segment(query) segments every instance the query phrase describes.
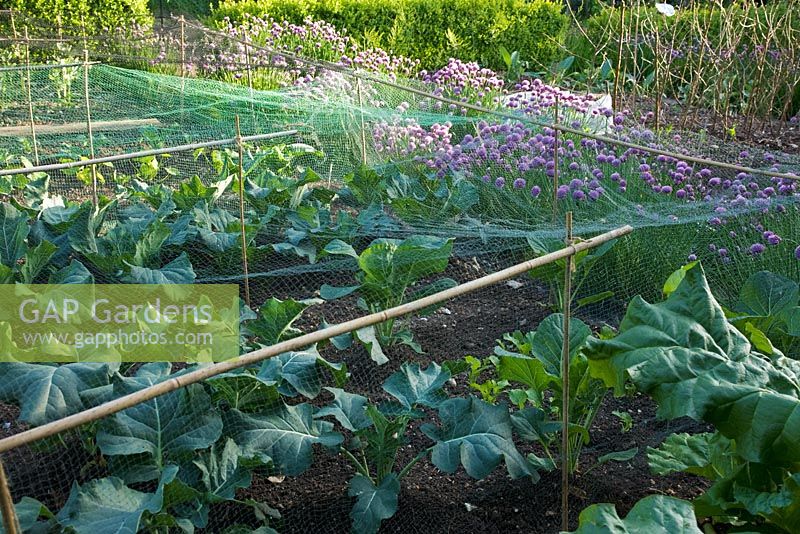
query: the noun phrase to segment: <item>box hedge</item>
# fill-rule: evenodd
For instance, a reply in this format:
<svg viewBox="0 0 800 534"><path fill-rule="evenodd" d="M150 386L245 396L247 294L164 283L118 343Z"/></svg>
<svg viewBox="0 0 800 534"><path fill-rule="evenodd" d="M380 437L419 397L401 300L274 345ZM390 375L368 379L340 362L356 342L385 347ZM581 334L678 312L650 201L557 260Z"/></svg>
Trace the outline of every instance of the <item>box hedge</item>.
<svg viewBox="0 0 800 534"><path fill-rule="evenodd" d="M499 49L501 45L510 50L519 50L523 60L530 61L534 67L551 64L559 54L559 45L569 21L560 3L547 0L231 0L222 0L212 13L212 19L219 25L226 17L235 22L243 19L246 14L300 23L306 17L329 22L340 28L345 29L357 40L368 45L379 45L397 54L420 59L424 68L436 68L446 63L449 57L479 61L482 65L499 69L504 68Z"/></svg>

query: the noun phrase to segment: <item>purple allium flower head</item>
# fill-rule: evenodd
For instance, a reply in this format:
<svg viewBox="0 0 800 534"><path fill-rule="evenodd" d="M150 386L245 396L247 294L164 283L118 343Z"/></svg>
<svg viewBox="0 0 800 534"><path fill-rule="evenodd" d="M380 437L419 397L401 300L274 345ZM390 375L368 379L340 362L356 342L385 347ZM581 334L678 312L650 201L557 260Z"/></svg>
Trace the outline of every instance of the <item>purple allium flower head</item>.
<svg viewBox="0 0 800 534"><path fill-rule="evenodd" d="M676 192L676 196L681 199L685 198L687 196L687 192L683 189L678 189Z"/></svg>
<svg viewBox="0 0 800 534"><path fill-rule="evenodd" d="M499 177L495 180L494 185L499 189L501 189L505 187L505 180L503 177Z"/></svg>
<svg viewBox="0 0 800 534"><path fill-rule="evenodd" d="M781 237L773 233L767 238L767 242L771 245L778 245L782 241Z"/></svg>
<svg viewBox="0 0 800 534"><path fill-rule="evenodd" d="M589 198L593 201L595 201L599 199L601 195L601 190L599 189L592 189L588 194Z"/></svg>
<svg viewBox="0 0 800 534"><path fill-rule="evenodd" d="M749 247L749 252L754 255L756 255L760 254L764 252L766 248L762 243L754 243Z"/></svg>
<svg viewBox="0 0 800 534"><path fill-rule="evenodd" d="M516 189L521 189L525 187L526 183L525 179L521 178L516 178L513 183L513 187Z"/></svg>
<svg viewBox="0 0 800 534"><path fill-rule="evenodd" d="M573 199L577 201L585 200L586 196L581 190L575 190L572 194Z"/></svg>
<svg viewBox="0 0 800 534"><path fill-rule="evenodd" d="M728 255L728 249L724 248L719 248L718 250L718 254L722 257L727 257Z"/></svg>
<svg viewBox="0 0 800 534"><path fill-rule="evenodd" d="M557 198L560 199L564 199L567 195L569 191L569 187L566 185L562 185L558 187L557 192Z"/></svg>
<svg viewBox="0 0 800 534"><path fill-rule="evenodd" d="M795 249L794 254L795 259L800 260L800 245L797 245L799 246Z"/></svg>
<svg viewBox="0 0 800 534"><path fill-rule="evenodd" d="M697 260L697 256L694 254L690 254L687 259L690 262L696 261Z"/></svg>
<svg viewBox="0 0 800 534"><path fill-rule="evenodd" d="M539 196L541 192L541 188L536 185L531 188L530 193L533 198L535 198Z"/></svg>

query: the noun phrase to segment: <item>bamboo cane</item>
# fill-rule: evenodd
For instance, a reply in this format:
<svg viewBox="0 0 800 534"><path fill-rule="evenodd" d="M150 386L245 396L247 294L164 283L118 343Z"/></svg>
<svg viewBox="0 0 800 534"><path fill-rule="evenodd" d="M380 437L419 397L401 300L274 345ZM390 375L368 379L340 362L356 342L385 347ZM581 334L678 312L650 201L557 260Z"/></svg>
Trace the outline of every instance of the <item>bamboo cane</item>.
<svg viewBox="0 0 800 534"><path fill-rule="evenodd" d="M565 266L563 298L563 339L561 369L562 381L562 427L561 442L562 448L561 461L562 489L561 499L562 513L562 530L567 532L569 525L569 472L570 468L569 433L569 394L570 388L569 365L569 354L570 324L572 289L572 275L574 268L574 256L570 256ZM572 211L567 211L566 216L566 239L565 243L568 247L573 245L573 228Z"/></svg>
<svg viewBox="0 0 800 534"><path fill-rule="evenodd" d="M251 305L250 297L249 274L247 248L244 202L245 202L244 191L243 154L243 145L240 128L240 123L239 116L236 114L235 121L237 146L238 150L238 167L239 189L239 210L241 230L242 250L242 262L244 281L245 302L249 308Z"/></svg>
<svg viewBox="0 0 800 534"><path fill-rule="evenodd" d="M2 513L2 523L7 534L19 534L21 530L19 524L8 483L4 467L0 459L0 510Z"/></svg>
<svg viewBox="0 0 800 534"><path fill-rule="evenodd" d="M86 113L86 117L87 131L89 144L90 160L95 159L95 155L93 139L92 123L90 106L89 87L89 60L88 49L84 48L84 98ZM91 164L92 186L92 198L94 206L98 206L98 189L97 168L95 164Z"/></svg>
<svg viewBox="0 0 800 534"><path fill-rule="evenodd" d="M559 138L557 126L559 122L559 98L557 94L555 98L554 125L554 130L553 134L554 138L554 149L553 188L553 192L552 199L553 203L552 210L552 219L554 225L556 222L558 207L559 167L558 169L559 153L558 148Z"/></svg>
<svg viewBox="0 0 800 534"><path fill-rule="evenodd" d="M634 228L626 225L589 239L477 279L405 304L328 327L248 353L232 359L210 365L182 375L175 376L157 384L81 412L0 440L0 453L10 450L100 419L172 391L245 366L252 365L286 352L303 348L331 338L408 314L520 275L530 270L568 257L631 233Z"/></svg>
<svg viewBox="0 0 800 534"><path fill-rule="evenodd" d="M620 97L619 92L620 88L622 65L622 55L624 36L625 5L623 0L621 7L620 14L620 20L618 32L618 55L615 76L612 103L614 110L617 111L621 111Z"/></svg>
<svg viewBox="0 0 800 534"><path fill-rule="evenodd" d="M360 114L360 127L361 149L361 157L362 163L365 167L367 165L366 144L366 136L365 129L364 112L362 96L361 84L361 80L357 78L357 94L359 106Z"/></svg>
<svg viewBox="0 0 800 534"><path fill-rule="evenodd" d="M26 25L24 29L25 45L26 82L26 87L28 106L29 121L35 161L37 166L39 163L39 157L33 108L31 82L30 49L28 30Z"/></svg>
<svg viewBox="0 0 800 534"><path fill-rule="evenodd" d="M235 144L237 138L227 138L225 139L160 148L102 157L89 160L81 160L55 164L40 165L33 167L0 170L0 176L31 173L36 172L48 172L92 165L126 160L155 155L194 150L200 148L207 148ZM287 130L266 134L262 134L242 137L242 141L247 142L265 140L296 135L298 130Z"/></svg>

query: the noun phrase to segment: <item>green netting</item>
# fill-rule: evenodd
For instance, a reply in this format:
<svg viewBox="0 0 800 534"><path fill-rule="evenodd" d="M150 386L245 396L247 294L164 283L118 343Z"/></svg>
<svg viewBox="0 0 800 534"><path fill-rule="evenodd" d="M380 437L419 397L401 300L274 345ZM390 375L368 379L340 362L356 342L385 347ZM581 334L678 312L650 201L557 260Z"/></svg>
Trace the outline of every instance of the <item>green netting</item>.
<svg viewBox="0 0 800 534"><path fill-rule="evenodd" d="M345 68L252 46L249 73L241 44L209 33L190 36L183 77L99 64L85 65L26 67L24 63L0 70L0 152L3 169L69 161L90 157L84 84L86 80L95 157L235 138L237 115L243 137L296 129L289 138L245 143L241 164L246 177L244 210L249 272L244 274L237 180L239 160L236 143L96 165L102 216L91 216L92 167L0 175L3 195L31 228L26 246L48 239L59 246L51 271L80 261L96 283L130 282L133 264L160 272L185 255L178 274L184 281L239 284L254 313L242 309L243 324L251 329L241 351L349 319L386 307L386 283L364 284L355 255L384 253L389 246L380 239L411 239L405 256L394 250L396 265L415 272L401 302L456 282L465 282L563 246L565 213L573 212L575 237L584 238L630 223L636 230L575 272L575 315L596 329L618 323L630 298L637 294L656 300L668 275L692 259L702 259L713 291L723 303L732 304L747 277L763 269L800 281L797 182L770 175L800 170L797 157L749 149L695 133L653 133L632 114L590 112L594 96L572 95L538 83L476 97L487 109L459 109L459 95L447 85L373 72L355 74ZM419 314L374 332L385 347L381 353L367 331L362 342L345 340L296 353L249 369L247 377L224 376L147 403L115 416L4 455L14 498L34 497L56 512L63 526L86 504L71 481L126 504L135 532L144 516L150 528L220 531L237 524L258 528L269 504L284 516L268 523L282 532L340 532L350 528L347 482L354 471L345 457L298 445L297 465L284 460L292 446L228 452L228 468L247 467L219 500L204 492L202 507L190 499L170 508L184 523L166 526L167 517L144 513L144 494L159 494L154 461L172 493L185 488L168 479L171 465L180 465L180 482L209 490L202 473L227 446L219 427L243 448L253 433L276 424L274 409L293 424L306 425L310 444L330 429L309 413L333 398L322 386L334 386L342 363L351 375L346 389L378 402L391 399L381 384L405 363L443 363L470 355L486 358L506 332L532 330L558 305L560 270L543 270L452 300L431 314ZM53 379L52 367L6 368L0 392L4 436L101 404L111 389L134 391L184 369L163 365L91 366ZM400 513L382 527L389 532L497 529L493 508L506 499L510 483L501 469L479 484L460 470L440 493L426 488L440 471L422 461L401 494ZM128 431L155 435L134 422L159 415L189 414L164 432L167 445L139 450L123 439ZM274 337L253 315L268 315L273 297L289 302L299 318ZM513 487L533 509L560 510L556 496L526 482ZM583 479L584 498L574 498L572 520L582 505L610 498L601 477ZM136 255L137 243L163 222L174 236ZM88 222L97 250L78 245L64 227ZM174 27L136 53L165 44L165 57L178 58ZM763 169L766 175L688 161L694 156ZM526 522L505 529L553 531L556 521L540 523L523 509ZM618 445L602 436L586 450L595 459ZM122 51L102 49L92 38L92 59L122 59ZM473 390L460 375L445 388L461 395ZM641 146L640 151L595 138L597 132ZM558 94L558 122L586 134L552 132ZM63 50L67 63L80 56L80 38ZM414 422L410 445L429 444ZM75 522L78 532L105 532L100 526ZM418 449L403 446L400 459L409 462ZM335 290L361 282L362 288L351 294ZM199 438L188 445L179 438L191 432ZM301 468L313 449L314 462L308 471ZM554 149L559 150L558 174L552 166ZM98 522L109 509L91 509ZM41 42L36 53L55 53ZM686 161L657 152L685 154ZM30 109L37 139L30 135ZM523 452L542 452L527 443ZM253 382L240 390L239 379Z"/></svg>

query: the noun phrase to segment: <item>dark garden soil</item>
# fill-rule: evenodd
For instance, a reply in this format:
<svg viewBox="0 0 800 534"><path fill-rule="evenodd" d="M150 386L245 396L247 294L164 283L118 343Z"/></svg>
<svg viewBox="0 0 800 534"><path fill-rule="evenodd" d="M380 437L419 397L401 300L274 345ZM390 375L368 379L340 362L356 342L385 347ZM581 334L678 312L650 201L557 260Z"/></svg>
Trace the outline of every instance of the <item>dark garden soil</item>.
<svg viewBox="0 0 800 534"><path fill-rule="evenodd" d="M560 530L561 483L559 472L544 473L539 481L509 479L502 465L487 478L476 482L461 469L452 475L439 472L427 459L417 464L403 480L397 515L383 523L381 533L469 533L516 532L549 533ZM389 363L377 367L360 345L341 351L326 346L321 352L329 360L346 362L352 377L347 389L378 401L386 397L380 384L406 360L424 364L462 358L466 355L489 356L498 337L508 331L533 329L550 311L546 304L549 291L526 276L509 283L500 284L451 301L430 316L411 318L410 327L427 354L421 355L404 346L388 349ZM614 503L623 516L637 500L655 492L690 499L700 494L708 485L702 479L688 475L654 476L648 470L645 448L658 445L669 433L705 431L703 426L688 420L665 422L655 419L655 404L643 395L617 399L607 396L591 431L591 441L582 457L580 472L571 480L570 505L571 528L575 528L580 510L598 501ZM312 467L301 476L284 478L256 472L251 487L238 493L239 500L252 499L277 509L282 517L271 524L281 533L349 533L352 501L347 495L348 481L355 472L343 457L317 448ZM25 494L38 498L57 511L66 500L72 480L84 481L103 476L105 469L93 461L72 438L64 438L67 443L40 452L28 448L3 455L16 501ZM323 316L331 323L355 317L354 302L346 299L311 307L297 325L306 331L317 328ZM213 507L207 532L221 532L231 524L259 525L249 507L228 503ZM285 283L286 292L272 285L269 296L307 298L320 285L316 275ZM413 422L410 426L409 443L403 448L397 465L405 465L418 451L433 444ZM477 261L454 260L446 273L462 282L486 274ZM25 429L15 422L19 410L0 404L0 438ZM617 463L611 462L590 470L597 456L638 446L639 452L632 461ZM462 375L447 386L451 393L463 396L469 389ZM612 411L627 411L634 420L633 428L626 432ZM331 399L326 391L312 403L321 404ZM535 451L529 444L519 443L522 454ZM599 327L598 313L586 321ZM333 284L344 285L339 274ZM254 301L263 301L264 294L254 296Z"/></svg>

